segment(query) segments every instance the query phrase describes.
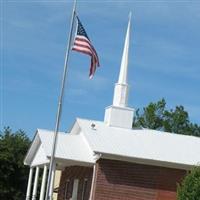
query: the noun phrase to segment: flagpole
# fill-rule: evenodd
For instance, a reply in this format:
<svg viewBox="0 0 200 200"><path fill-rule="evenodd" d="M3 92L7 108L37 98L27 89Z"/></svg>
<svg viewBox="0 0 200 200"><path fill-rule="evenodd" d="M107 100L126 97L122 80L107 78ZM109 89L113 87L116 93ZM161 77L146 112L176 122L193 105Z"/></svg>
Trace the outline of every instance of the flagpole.
<svg viewBox="0 0 200 200"><path fill-rule="evenodd" d="M53 138L53 142L51 156L49 168L48 179L47 184L46 195L45 200L52 200L52 194L48 194L53 190L53 184L50 183L52 183L54 179L55 174L56 173L52 173L55 167L55 153L57 141L58 132L59 130L60 120L62 109L62 104L64 93L65 84L67 71L69 56L71 45L73 30L75 14L76 6L76 0L74 0L74 4L73 7L69 34L67 48L65 58L63 74L61 88L60 95L58 103L58 107L56 121L55 129ZM51 175L53 174L53 176Z"/></svg>

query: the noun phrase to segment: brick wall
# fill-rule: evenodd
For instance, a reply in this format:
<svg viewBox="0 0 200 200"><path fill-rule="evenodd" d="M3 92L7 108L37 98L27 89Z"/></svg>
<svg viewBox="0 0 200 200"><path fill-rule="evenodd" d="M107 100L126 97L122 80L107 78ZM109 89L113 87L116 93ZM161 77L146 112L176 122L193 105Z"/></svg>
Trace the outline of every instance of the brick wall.
<svg viewBox="0 0 200 200"><path fill-rule="evenodd" d="M91 185L92 179L93 168L77 166L73 166L71 167L66 167L61 176L60 185L58 193L58 200L68 200L70 199L72 194L73 184L74 179L79 179L78 192L78 199L76 200L82 200L83 185L84 179L86 179L88 180L85 192L85 196L84 200L88 200L89 198ZM67 180L68 182L67 198L63 198L65 197L65 188L66 184Z"/></svg>
<svg viewBox="0 0 200 200"><path fill-rule="evenodd" d="M101 159L97 162L96 169L96 175L93 194L93 200L176 200L176 192L177 184L185 175L186 171L182 170L138 164L120 161L109 160L105 159ZM81 196L83 188L83 181L86 177L88 180L86 191L85 200L89 199L91 184L92 180L93 168L76 166L71 167L67 167L62 173L58 195L58 200L69 200L72 194L73 182L74 179L79 179L78 194L78 200L82 200ZM66 199L64 198L66 181L70 180Z"/></svg>
<svg viewBox="0 0 200 200"><path fill-rule="evenodd" d="M97 164L94 196L93 200L176 200L176 193L177 183L182 179L186 172L184 170L172 169L168 168L137 164L119 161L100 159Z"/></svg>

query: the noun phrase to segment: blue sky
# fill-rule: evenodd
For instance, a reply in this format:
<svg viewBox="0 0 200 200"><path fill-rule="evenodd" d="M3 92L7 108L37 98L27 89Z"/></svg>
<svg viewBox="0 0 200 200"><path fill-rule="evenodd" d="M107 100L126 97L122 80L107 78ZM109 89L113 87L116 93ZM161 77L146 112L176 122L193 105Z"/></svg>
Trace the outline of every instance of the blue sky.
<svg viewBox="0 0 200 200"><path fill-rule="evenodd" d="M192 1L85 1L79 0L77 12L89 36L99 55L101 67L97 71L93 80L88 80L88 71L90 60L87 56L74 52L70 53L70 58L60 130L65 131L71 127L76 117L103 120L105 107L111 105L112 101L114 85L118 77L129 10L133 12L129 70L129 81L130 85L129 106L136 108L141 108L150 102L154 102L164 97L167 103L168 108L173 108L177 105L183 105L190 115L191 121L200 124L200 97L199 93L200 85L200 57L199 53L200 43L200 3ZM72 6L72 1L16 1L2 0L1 5L1 82L0 86L1 106L0 110L1 130L8 125L14 130L24 129L31 138L37 128L54 129L60 85L63 67Z"/></svg>

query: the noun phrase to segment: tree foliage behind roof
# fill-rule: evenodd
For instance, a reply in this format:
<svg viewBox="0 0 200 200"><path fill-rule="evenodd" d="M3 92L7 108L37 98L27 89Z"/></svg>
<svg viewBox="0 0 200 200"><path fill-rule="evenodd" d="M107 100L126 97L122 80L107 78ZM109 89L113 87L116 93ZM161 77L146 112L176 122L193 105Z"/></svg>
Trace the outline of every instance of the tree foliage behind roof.
<svg viewBox="0 0 200 200"><path fill-rule="evenodd" d="M9 127L4 129L4 131L0 133L0 199L5 200L18 200L25 199L26 188L29 169L23 164L24 156L26 155L28 148L30 144L30 140L22 130L16 131L18 132L13 133L11 129Z"/></svg>
<svg viewBox="0 0 200 200"><path fill-rule="evenodd" d="M188 112L186 111L185 110L183 106L177 106L173 109L168 110L166 107L166 101L163 99L155 103L151 103L141 111L138 109L136 112L136 116L133 123L133 127L140 127L153 129L157 130L161 130L174 133L181 134L197 136L200 136L200 126L194 123L190 122Z"/></svg>
<svg viewBox="0 0 200 200"><path fill-rule="evenodd" d="M177 200L199 200L200 198L200 167L196 167L192 169L191 172L190 171L179 186L178 184L177 195Z"/></svg>

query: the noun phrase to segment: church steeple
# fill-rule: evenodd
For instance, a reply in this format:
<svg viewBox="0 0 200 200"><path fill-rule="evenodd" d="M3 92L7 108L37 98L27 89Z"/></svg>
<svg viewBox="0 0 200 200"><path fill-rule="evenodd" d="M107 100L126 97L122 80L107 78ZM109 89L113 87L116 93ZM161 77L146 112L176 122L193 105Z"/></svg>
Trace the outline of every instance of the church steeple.
<svg viewBox="0 0 200 200"><path fill-rule="evenodd" d="M113 101L113 105L115 106L126 107L128 102L128 84L127 80L128 76L128 67L129 49L130 38L131 24L131 13L130 11L128 25L126 35L124 47L121 63L120 71L119 76L118 83L115 84L115 88Z"/></svg>
<svg viewBox="0 0 200 200"><path fill-rule="evenodd" d="M131 17L132 13L130 11L129 16L129 18L127 30L126 35L124 47L123 54L121 62L121 66L120 71L118 82L120 85L120 83L123 84L127 84L127 80L128 66L129 49L130 38L131 24Z"/></svg>
<svg viewBox="0 0 200 200"><path fill-rule="evenodd" d="M131 25L131 14L130 12L129 17L128 25L127 29L125 41L123 53L122 57L120 70L118 82L115 85L113 101L113 105L110 106L106 108L104 121L107 125L125 128L132 128L133 115L134 111L134 110L128 107L128 68L129 48L130 39Z"/></svg>

